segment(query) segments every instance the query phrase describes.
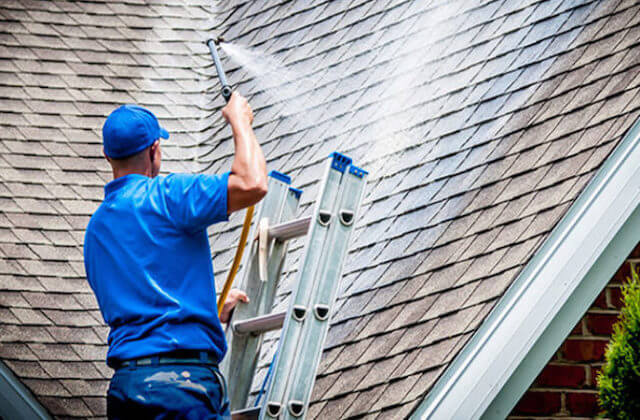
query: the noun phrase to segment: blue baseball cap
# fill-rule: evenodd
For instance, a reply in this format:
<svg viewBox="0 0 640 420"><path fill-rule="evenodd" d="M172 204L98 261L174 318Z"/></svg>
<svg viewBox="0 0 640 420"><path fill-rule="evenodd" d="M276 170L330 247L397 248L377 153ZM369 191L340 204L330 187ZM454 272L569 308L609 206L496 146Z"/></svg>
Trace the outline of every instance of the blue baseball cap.
<svg viewBox="0 0 640 420"><path fill-rule="evenodd" d="M102 128L104 152L108 157L117 159L125 158L141 151L148 147L160 138L169 138L169 134L165 129L160 126L156 117L152 112L142 107L135 105L123 105L112 111L106 120Z"/></svg>

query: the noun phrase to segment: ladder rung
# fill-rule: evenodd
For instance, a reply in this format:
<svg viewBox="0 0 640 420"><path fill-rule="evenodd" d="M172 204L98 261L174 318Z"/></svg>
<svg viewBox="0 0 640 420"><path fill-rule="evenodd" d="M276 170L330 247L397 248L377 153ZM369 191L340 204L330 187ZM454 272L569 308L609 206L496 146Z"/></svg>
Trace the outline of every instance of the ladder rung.
<svg viewBox="0 0 640 420"><path fill-rule="evenodd" d="M250 408L245 408L241 410L233 411L231 415L233 420L253 420L258 419L261 407L248 407Z"/></svg>
<svg viewBox="0 0 640 420"><path fill-rule="evenodd" d="M278 329L282 327L287 312L279 312L247 319L235 322L233 322L233 330L237 333L241 334L254 333L262 333Z"/></svg>
<svg viewBox="0 0 640 420"><path fill-rule="evenodd" d="M275 238L282 241L292 239L303 235L307 233L311 220L311 216L307 216L302 218L279 224L270 226L268 230L268 234L270 238Z"/></svg>

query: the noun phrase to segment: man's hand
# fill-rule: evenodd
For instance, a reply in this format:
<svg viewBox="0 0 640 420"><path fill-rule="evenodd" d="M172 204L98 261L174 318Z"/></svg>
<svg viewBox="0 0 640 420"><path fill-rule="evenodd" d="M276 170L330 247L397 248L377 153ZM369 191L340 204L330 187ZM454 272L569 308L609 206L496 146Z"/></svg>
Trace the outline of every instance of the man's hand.
<svg viewBox="0 0 640 420"><path fill-rule="evenodd" d="M228 103L222 110L222 114L226 121L230 123L232 127L237 126L250 126L253 122L253 112L246 98L234 91Z"/></svg>
<svg viewBox="0 0 640 420"><path fill-rule="evenodd" d="M250 301L248 297L244 291L237 289L231 289L229 294L224 304L220 317L220 321L223 323L228 323L230 319L232 311L239 302L248 303Z"/></svg>
<svg viewBox="0 0 640 420"><path fill-rule="evenodd" d="M231 125L235 148L235 154L228 183L227 210L228 214L255 204L263 198L267 191L267 175L265 158L251 126L253 119L253 113L246 99L237 92L233 92L230 101L222 110L223 116Z"/></svg>

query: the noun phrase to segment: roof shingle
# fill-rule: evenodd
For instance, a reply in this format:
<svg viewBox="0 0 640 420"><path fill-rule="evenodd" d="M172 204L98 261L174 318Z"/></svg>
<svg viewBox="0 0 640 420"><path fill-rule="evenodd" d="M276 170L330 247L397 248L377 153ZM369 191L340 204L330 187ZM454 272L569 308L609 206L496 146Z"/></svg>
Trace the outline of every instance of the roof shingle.
<svg viewBox="0 0 640 420"><path fill-rule="evenodd" d="M372 173L345 269L338 305L326 342L310 412L319 417L405 418L423 397L580 192L638 114L640 9L633 1L394 1L262 3L239 0L210 6L207 1L191 0L149 5L120 2L5 2L0 8L4 21L0 34L0 230L0 356L54 415L74 417L105 416L104 394L109 371L104 365L106 331L84 276L81 256L84 225L102 198L102 187L111 175L101 157L101 123L116 104L136 101L156 112L173 135L164 147L165 169L210 172L228 169L234 148L216 110L221 103L204 43L213 26L230 41L267 51L286 78L252 74L223 57L230 78L250 99L256 114L255 129L264 146L270 167L289 173L297 186L304 187L301 213L308 214L317 192L320 160L336 149L351 155ZM233 217L229 224L212 227L216 279L221 282L230 260L241 217ZM297 270L302 243L292 242L277 305L284 307ZM260 363L267 365L274 350L273 333L265 343Z"/></svg>

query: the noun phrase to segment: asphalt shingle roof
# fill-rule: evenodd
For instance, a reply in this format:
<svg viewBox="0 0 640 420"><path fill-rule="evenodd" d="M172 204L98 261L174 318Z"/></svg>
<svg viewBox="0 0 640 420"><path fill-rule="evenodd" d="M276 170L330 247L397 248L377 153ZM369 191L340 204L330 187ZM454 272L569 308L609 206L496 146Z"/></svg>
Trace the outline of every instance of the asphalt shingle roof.
<svg viewBox="0 0 640 420"><path fill-rule="evenodd" d="M81 247L84 227L102 197L102 186L111 176L101 155L100 130L103 119L117 103L137 102L152 109L172 135L165 146L166 170L215 172L229 167L234 149L216 108L222 104L203 41L213 27L233 43L253 46L272 55L282 66L276 74L256 76L224 57L230 79L249 97L256 112L255 126L271 168L287 172L304 191L301 214L308 214L317 192L318 165L333 149L346 153L371 172L364 205L357 224L313 396L310 417L402 418L411 412L464 344L639 114L640 8L632 1L438 1L404 1L222 2L213 8L208 1L153 2L5 2L1 3L0 51L0 357L54 415L75 417L102 416L109 371L103 363L107 331L84 277ZM211 228L217 281L222 281L231 259L242 215L236 215L230 223ZM277 305L284 309L301 254L301 242L291 247ZM270 363L278 335L271 333L263 349L262 366Z"/></svg>
<svg viewBox="0 0 640 420"><path fill-rule="evenodd" d="M88 417L105 415L105 395L111 372L105 365L107 329L85 278L82 257L83 232L89 217L103 198L103 185L112 177L101 150L101 126L106 115L119 103L140 103L155 112L171 132L171 138L164 148L166 169L176 171L198 171L199 167L193 157L202 138L198 130L211 110L210 98L203 94L207 71L206 48L202 42L214 16L209 1L179 1L150 4L142 2L91 2L3 1L0 8L0 224L0 357L51 412L57 416Z"/></svg>
<svg viewBox="0 0 640 420"><path fill-rule="evenodd" d="M257 130L273 163L290 174L305 189L304 200L313 201L317 163L333 149L343 151L372 172L366 199L358 225L314 392L310 417L333 418L356 416L400 418L408 414L424 396L560 218L638 114L636 103L638 8L631 2L364 2L282 4L262 9L249 2L230 9L225 36L231 41L254 46L279 58L302 82L294 83L304 97L305 88L313 93L293 111L277 103L282 86L252 97L257 113ZM257 82L239 68L231 80L242 80L239 89L252 93L271 78L257 76ZM289 268L294 272L300 255L300 245L290 255ZM265 366L271 359L274 345L262 355ZM286 276L283 297L293 275Z"/></svg>

